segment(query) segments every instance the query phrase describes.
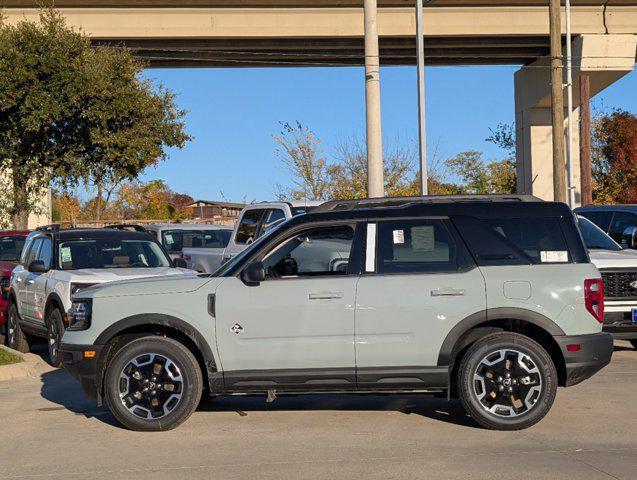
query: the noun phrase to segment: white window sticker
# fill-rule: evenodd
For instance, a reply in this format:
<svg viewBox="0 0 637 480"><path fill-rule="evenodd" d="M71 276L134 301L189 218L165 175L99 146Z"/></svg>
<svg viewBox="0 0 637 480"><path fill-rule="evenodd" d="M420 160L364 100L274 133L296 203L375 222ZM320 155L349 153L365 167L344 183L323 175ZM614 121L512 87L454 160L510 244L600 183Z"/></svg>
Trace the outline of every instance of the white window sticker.
<svg viewBox="0 0 637 480"><path fill-rule="evenodd" d="M411 239L412 251L417 252L431 252L435 250L434 226L414 226L411 230Z"/></svg>
<svg viewBox="0 0 637 480"><path fill-rule="evenodd" d="M63 263L72 262L71 250L70 247L61 247L60 252L61 258L61 262Z"/></svg>
<svg viewBox="0 0 637 480"><path fill-rule="evenodd" d="M405 242L404 230L400 229L398 230L393 230L393 243L396 244L404 244Z"/></svg>
<svg viewBox="0 0 637 480"><path fill-rule="evenodd" d="M564 263L568 262L568 251L540 251L540 259L542 263Z"/></svg>
<svg viewBox="0 0 637 480"><path fill-rule="evenodd" d="M165 234L165 237L166 243L170 244L174 243L173 235L171 234Z"/></svg>

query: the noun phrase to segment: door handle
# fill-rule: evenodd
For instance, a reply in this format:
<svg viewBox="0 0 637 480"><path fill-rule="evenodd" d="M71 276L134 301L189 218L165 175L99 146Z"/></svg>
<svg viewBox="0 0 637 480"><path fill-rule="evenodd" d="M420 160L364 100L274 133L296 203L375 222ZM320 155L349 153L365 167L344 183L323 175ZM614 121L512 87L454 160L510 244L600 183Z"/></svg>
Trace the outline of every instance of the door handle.
<svg viewBox="0 0 637 480"><path fill-rule="evenodd" d="M440 289L435 289L431 290L431 296L463 296L467 293L465 289L448 288L438 288Z"/></svg>
<svg viewBox="0 0 637 480"><path fill-rule="evenodd" d="M319 292L315 293L309 293L308 298L310 299L308 300L330 299L339 299L343 298L343 294L340 292Z"/></svg>

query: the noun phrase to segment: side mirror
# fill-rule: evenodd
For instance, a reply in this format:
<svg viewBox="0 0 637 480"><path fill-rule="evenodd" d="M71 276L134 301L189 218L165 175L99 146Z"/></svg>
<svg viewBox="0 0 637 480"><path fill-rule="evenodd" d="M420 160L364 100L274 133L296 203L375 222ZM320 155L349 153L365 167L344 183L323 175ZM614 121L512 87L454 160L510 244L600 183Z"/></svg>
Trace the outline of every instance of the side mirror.
<svg viewBox="0 0 637 480"><path fill-rule="evenodd" d="M637 227L629 227L624 230L622 237L622 245L626 248L637 249Z"/></svg>
<svg viewBox="0 0 637 480"><path fill-rule="evenodd" d="M174 266L177 268L182 268L187 269L188 267L186 260L185 260L182 258L177 258L173 259Z"/></svg>
<svg viewBox="0 0 637 480"><path fill-rule="evenodd" d="M241 280L248 285L256 286L266 279L266 274L265 269L261 261L254 261L245 266L240 275Z"/></svg>
<svg viewBox="0 0 637 480"><path fill-rule="evenodd" d="M45 273L47 270L45 265L43 261L41 260L33 260L28 266L28 270L29 272L38 274Z"/></svg>

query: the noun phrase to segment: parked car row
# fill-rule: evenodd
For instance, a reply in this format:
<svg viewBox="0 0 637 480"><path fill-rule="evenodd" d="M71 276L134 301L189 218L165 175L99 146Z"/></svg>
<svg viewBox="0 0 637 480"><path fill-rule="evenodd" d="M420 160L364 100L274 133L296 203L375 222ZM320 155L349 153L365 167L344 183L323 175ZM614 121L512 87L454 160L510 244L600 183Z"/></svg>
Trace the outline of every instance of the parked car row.
<svg viewBox="0 0 637 480"><path fill-rule="evenodd" d="M486 428L512 430L529 427L543 418L552 406L558 386L566 387L583 382L611 361L613 337L630 339L637 349L637 251L632 250L627 225L620 245L584 216L574 215L566 205L515 195L511 196L433 197L339 201L318 204L277 202L248 205L233 228L205 225L114 226L108 230L44 228L29 234L5 294L8 302L7 340L12 347L25 350L31 336L47 337L52 364L62 364L80 383L85 393L101 404L104 398L115 417L130 429L148 431L174 429L192 414L204 390L211 395L266 395L271 402L280 394L316 393L421 392L458 397L474 419Z"/></svg>

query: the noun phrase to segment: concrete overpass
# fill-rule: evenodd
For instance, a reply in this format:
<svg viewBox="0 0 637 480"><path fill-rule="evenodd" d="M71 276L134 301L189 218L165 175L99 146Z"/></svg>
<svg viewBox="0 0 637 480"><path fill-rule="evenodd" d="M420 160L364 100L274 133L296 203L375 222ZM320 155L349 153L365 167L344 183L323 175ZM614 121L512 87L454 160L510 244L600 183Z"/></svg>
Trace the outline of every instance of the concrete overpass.
<svg viewBox="0 0 637 480"><path fill-rule="evenodd" d="M362 0L55 0L72 26L80 27L97 43L115 43L127 46L155 67L272 67L364 65L364 30ZM435 0L425 11L425 56L427 65L509 64L522 66L515 76L515 96L519 190L552 199L552 157L550 109L548 0ZM572 0L572 30L574 37L575 93L581 72L590 75L592 95L596 94L633 69L637 54L637 0ZM380 65L414 65L416 60L413 0L379 0ZM0 0L10 22L37 16L37 0Z"/></svg>

